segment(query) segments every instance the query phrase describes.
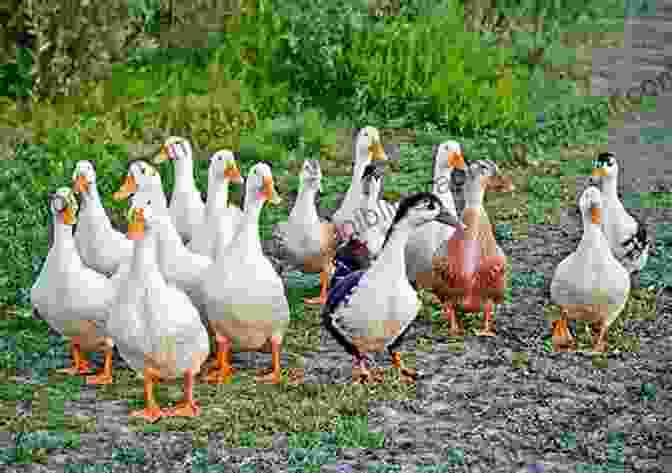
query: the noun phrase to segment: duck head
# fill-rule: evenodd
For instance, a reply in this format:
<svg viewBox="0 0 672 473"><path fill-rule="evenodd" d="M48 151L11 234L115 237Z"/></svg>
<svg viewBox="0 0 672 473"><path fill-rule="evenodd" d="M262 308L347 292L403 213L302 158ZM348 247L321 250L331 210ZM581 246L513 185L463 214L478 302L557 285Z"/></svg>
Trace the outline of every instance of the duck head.
<svg viewBox="0 0 672 473"><path fill-rule="evenodd" d="M601 221L601 217L602 199L600 190L594 186L588 186L583 192L580 198L579 203L584 222L587 222L588 218L590 218L590 222L595 225L600 225Z"/></svg>
<svg viewBox="0 0 672 473"><path fill-rule="evenodd" d="M184 138L175 136L171 136L162 145L158 154L154 161L157 164L170 160L176 162L176 163L191 162L192 158L192 148L188 140Z"/></svg>
<svg viewBox="0 0 672 473"><path fill-rule="evenodd" d="M78 194L85 194L89 192L91 185L94 185L96 181L96 172L94 162L83 160L77 162L72 178L73 184L73 191Z"/></svg>
<svg viewBox="0 0 672 473"><path fill-rule="evenodd" d="M321 182L322 176L319 160L313 159L306 159L303 164L302 170L299 176L299 191L305 187L308 189L315 190L322 193L322 186Z"/></svg>
<svg viewBox="0 0 672 473"><path fill-rule="evenodd" d="M362 192L366 197L375 196L376 198L380 195L380 191L382 186L382 182L384 175L384 169L378 161L367 165L362 176Z"/></svg>
<svg viewBox="0 0 672 473"><path fill-rule="evenodd" d="M471 162L467 168L466 177L464 188L465 202L466 206L472 208L482 205L485 191L504 192L510 192L516 189L510 177L500 175L498 167L494 161L486 159Z"/></svg>
<svg viewBox="0 0 672 473"><path fill-rule="evenodd" d="M51 213L57 220L59 222L66 225L74 225L76 222L76 216L78 209L78 203L74 193L69 187L61 187L53 193L49 195L49 204Z"/></svg>
<svg viewBox="0 0 672 473"><path fill-rule="evenodd" d="M209 161L209 172L212 172L214 177L239 184L242 184L242 178L233 152L228 150L220 150L211 157Z"/></svg>
<svg viewBox="0 0 672 473"><path fill-rule="evenodd" d="M388 236L394 227L403 226L414 229L433 221L445 224L450 226L463 228L464 226L456 215L445 207L437 196L431 193L424 192L414 194L403 199L400 203L389 231Z"/></svg>
<svg viewBox="0 0 672 473"><path fill-rule="evenodd" d="M383 147L378 129L370 126L367 126L359 130L355 138L355 143L356 163L368 163L372 161L385 161L388 159Z"/></svg>
<svg viewBox="0 0 672 473"><path fill-rule="evenodd" d="M451 180L458 186L463 185L466 179L466 161L460 144L455 141L447 141L434 147L433 152L434 183L443 176L448 175Z"/></svg>
<svg viewBox="0 0 672 473"><path fill-rule="evenodd" d="M615 179L618 173L618 166L614 154L610 152L601 152L593 162L593 165L590 182L594 185L598 185L605 181L611 181Z"/></svg>
<svg viewBox="0 0 672 473"><path fill-rule="evenodd" d="M158 215L154 213L152 207L151 196L147 193L140 192L129 196L130 207L127 214L128 228L127 238L130 240L140 240L144 239L145 232L145 228L151 228L159 217Z"/></svg>
<svg viewBox="0 0 672 473"><path fill-rule="evenodd" d="M270 165L263 162L258 162L250 169L245 185L245 189L246 201L245 208L247 208L247 201L253 202L256 201L263 203L268 201L276 206L283 201L275 189Z"/></svg>
<svg viewBox="0 0 672 473"><path fill-rule="evenodd" d="M160 183L160 175L157 169L151 164L143 160L135 160L129 163L127 174L119 190L113 194L113 199L119 201L127 198L132 194L138 192L138 190L144 188L149 179L158 179Z"/></svg>

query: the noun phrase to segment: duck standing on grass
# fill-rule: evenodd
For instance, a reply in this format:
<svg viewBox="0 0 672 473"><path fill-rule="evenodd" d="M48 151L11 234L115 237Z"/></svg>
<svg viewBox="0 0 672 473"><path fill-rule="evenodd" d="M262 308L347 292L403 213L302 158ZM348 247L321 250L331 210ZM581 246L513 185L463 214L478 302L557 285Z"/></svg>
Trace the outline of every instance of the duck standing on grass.
<svg viewBox="0 0 672 473"><path fill-rule="evenodd" d="M449 331L450 336L460 336L464 334L464 328L455 311L455 305L461 301L465 312L477 313L483 310L484 318L482 328L478 331L479 336L496 336L492 314L494 305L503 303L507 281L506 276L507 258L495 240L493 228L483 205L486 190L508 192L515 189L510 178L501 176L495 163L490 160L477 160L469 165L464 186L465 206L462 216L466 229L459 227L450 239L444 241L433 260L432 290L442 303L444 316L450 324Z"/></svg>
<svg viewBox="0 0 672 473"><path fill-rule="evenodd" d="M56 330L71 340L72 367L57 371L71 375L88 373L93 368L82 352L87 351L103 351L105 355L104 368L94 376L87 377L87 384L108 384L112 382L112 352L114 343L105 333L105 323L109 316L109 307L116 295L114 284L104 276L84 265L77 251L72 233L72 226L76 223L78 204L73 192L64 186L49 196L49 207L54 220L54 240L40 274L31 290L31 303L40 316Z"/></svg>
<svg viewBox="0 0 672 473"><path fill-rule="evenodd" d="M439 198L429 193L419 193L402 200L385 239L380 255L367 271L358 271L348 275L330 290L327 302L322 311L321 316L325 327L353 358L353 382L369 381L371 376L368 367L367 352L377 352L388 349L394 366L404 376L415 378L418 374L402 365L400 353L396 350L421 306L416 292L411 286L406 276L404 249L410 234L419 227L432 221L438 221L451 226L460 226L456 215L445 210Z"/></svg>
<svg viewBox="0 0 672 473"><path fill-rule="evenodd" d="M337 235L336 226L331 223L321 222L317 213L315 201L316 193L320 191L322 175L319 160L305 160L302 171L299 177L299 192L287 222L279 222L274 229L274 236L286 251L292 264L299 266L307 273L320 273L320 295L316 298L304 298L304 304L325 304L329 287L329 277L333 270L333 260L337 244Z"/></svg>
<svg viewBox="0 0 672 473"><path fill-rule="evenodd" d="M582 194L579 202L583 223L583 236L576 250L559 263L554 273L550 289L552 301L561 307L561 319L553 322L552 338L555 351L570 351L576 348L575 340L570 334L567 328L568 319L590 321L592 325L594 353L606 351L608 327L613 323L625 307L630 289L630 279L627 271L612 254L608 242L600 228L603 204L601 192L595 186L589 186Z"/></svg>
<svg viewBox="0 0 672 473"><path fill-rule="evenodd" d="M629 214L625 209L618 196L617 185L617 180L619 168L613 153L604 152L599 154L593 165L592 177L599 185L602 197L601 226L614 255L630 274L638 273L646 264L651 244L644 225Z"/></svg>
<svg viewBox="0 0 672 473"><path fill-rule="evenodd" d="M169 216L152 212L151 197L146 194L136 194L130 199L128 239L134 241L133 260L128 276L121 282L118 295L111 307L105 330L114 337L120 354L132 369L144 375L145 409L130 412L132 417L140 417L153 422L164 416L194 417L200 415L200 407L193 397L193 382L209 352L209 342L207 333L201 322L198 312L186 294L175 286L166 282L160 271L157 259L157 221L162 220L169 221ZM154 398L152 386L161 380L174 379L184 376L184 396L173 409L161 409Z"/></svg>
<svg viewBox="0 0 672 473"><path fill-rule="evenodd" d="M201 291L205 298L208 319L216 336L217 348L217 364L207 375L208 383L227 383L234 371L231 365L231 350L272 352L272 372L257 379L261 382L279 383L281 379L280 355L283 338L289 324L290 313L283 283L270 261L263 253L259 233L259 217L264 204L268 201L277 204L282 201L275 190L270 165L260 162L252 167L246 180L244 212L238 232L229 244L223 245L218 242L215 260L202 276Z"/></svg>

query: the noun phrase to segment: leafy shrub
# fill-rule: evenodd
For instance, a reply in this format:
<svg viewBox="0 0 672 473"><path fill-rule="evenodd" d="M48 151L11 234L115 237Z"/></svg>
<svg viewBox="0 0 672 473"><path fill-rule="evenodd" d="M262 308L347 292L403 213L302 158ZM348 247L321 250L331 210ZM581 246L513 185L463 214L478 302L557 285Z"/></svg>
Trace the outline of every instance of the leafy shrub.
<svg viewBox="0 0 672 473"><path fill-rule="evenodd" d="M355 74L358 85L364 89L369 99L367 104L389 104L391 98L411 102L421 100L427 116L462 135L470 135L486 128L530 126L531 120L528 111L526 86L528 71L521 66L511 66L511 52L500 48L496 51L482 49L478 35L464 31L462 9L454 0L449 0L413 23L391 20L373 30L354 34L352 47L347 54L347 59ZM380 114L390 116L388 109Z"/></svg>

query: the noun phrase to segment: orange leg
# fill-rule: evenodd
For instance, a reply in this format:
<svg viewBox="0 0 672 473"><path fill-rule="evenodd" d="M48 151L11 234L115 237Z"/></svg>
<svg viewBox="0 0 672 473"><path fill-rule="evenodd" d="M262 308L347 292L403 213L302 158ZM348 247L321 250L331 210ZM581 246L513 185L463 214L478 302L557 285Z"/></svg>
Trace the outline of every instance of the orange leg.
<svg viewBox="0 0 672 473"><path fill-rule="evenodd" d="M492 317L493 303L489 300L484 307L484 316L482 328L477 332L477 336L486 336L491 337L496 335L494 324Z"/></svg>
<svg viewBox="0 0 672 473"><path fill-rule="evenodd" d="M87 384L110 384L113 382L112 371L112 357L113 353L112 349L107 349L104 354L104 365L102 370L92 376L87 376L86 381Z"/></svg>
<svg viewBox="0 0 672 473"><path fill-rule="evenodd" d="M459 321L453 305L449 303L444 303L443 308L443 313L444 317L449 323L448 334L453 337L458 336L463 336L465 332L463 327L460 321Z"/></svg>
<svg viewBox="0 0 672 473"><path fill-rule="evenodd" d="M217 347L216 362L216 366L210 370L206 377L206 382L213 384L224 384L230 381L231 377L237 370L231 366L231 342L227 337L217 334L216 337Z"/></svg>
<svg viewBox="0 0 672 473"><path fill-rule="evenodd" d="M329 282L329 273L328 268L320 272L320 286L321 288L320 292L320 296L313 298L304 298L304 304L309 305L324 305L327 299Z"/></svg>
<svg viewBox="0 0 672 473"><path fill-rule="evenodd" d="M194 376L192 370L189 369L185 371L184 378L184 395L183 399L177 402L174 408L164 410L164 414L167 416L176 417L199 417L201 410L198 402L193 399L193 386Z"/></svg>
<svg viewBox="0 0 672 473"><path fill-rule="evenodd" d="M85 357L81 350L79 337L71 337L71 345L72 365L70 368L60 369L56 372L71 375L77 375L86 374L90 372L92 368L91 364Z"/></svg>
<svg viewBox="0 0 672 473"><path fill-rule="evenodd" d="M575 341L568 329L567 314L566 309L561 309L561 319L553 321L552 337L554 349L554 351L572 351L575 347Z"/></svg>
<svg viewBox="0 0 672 473"><path fill-rule="evenodd" d="M413 379L417 379L417 373L415 370L407 368L403 365L400 352L395 351L391 353L392 363L394 367L398 370L401 376L405 376Z"/></svg>
<svg viewBox="0 0 672 473"><path fill-rule="evenodd" d="M151 368L145 368L144 373L144 391L145 409L133 411L130 414L131 417L140 417L149 422L155 422L161 418L164 414L164 413L160 408L153 395L153 386L159 379L158 372Z"/></svg>
<svg viewBox="0 0 672 473"><path fill-rule="evenodd" d="M278 336L272 336L270 342L271 340L272 354L272 372L267 375L258 377L256 382L263 383L268 383L277 384L281 382L280 354L282 342L282 337Z"/></svg>

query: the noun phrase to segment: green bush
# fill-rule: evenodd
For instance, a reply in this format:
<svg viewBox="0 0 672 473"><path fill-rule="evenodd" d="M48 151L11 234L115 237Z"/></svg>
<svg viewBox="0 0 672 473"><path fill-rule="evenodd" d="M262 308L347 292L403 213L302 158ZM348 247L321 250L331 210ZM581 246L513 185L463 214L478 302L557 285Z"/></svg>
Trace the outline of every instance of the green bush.
<svg viewBox="0 0 672 473"><path fill-rule="evenodd" d="M393 101L422 102L426 117L462 135L471 135L488 128L530 127L531 122L527 97L528 72L525 67L511 65L511 52L503 49L492 50L482 48L478 34L464 31L462 8L453 0L449 0L412 23L392 19L373 31L359 32L354 35L352 47L347 54L347 60L354 72L358 84L365 89L369 104L388 104L377 109L383 116L390 115L389 101Z"/></svg>

